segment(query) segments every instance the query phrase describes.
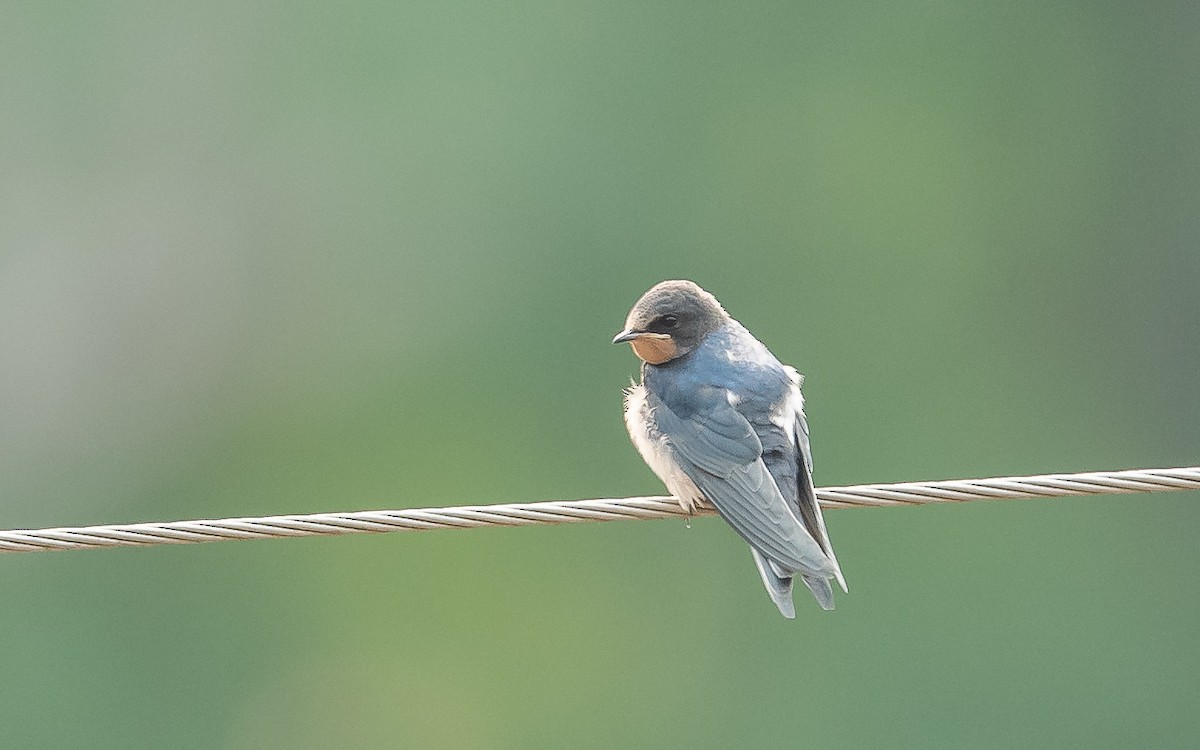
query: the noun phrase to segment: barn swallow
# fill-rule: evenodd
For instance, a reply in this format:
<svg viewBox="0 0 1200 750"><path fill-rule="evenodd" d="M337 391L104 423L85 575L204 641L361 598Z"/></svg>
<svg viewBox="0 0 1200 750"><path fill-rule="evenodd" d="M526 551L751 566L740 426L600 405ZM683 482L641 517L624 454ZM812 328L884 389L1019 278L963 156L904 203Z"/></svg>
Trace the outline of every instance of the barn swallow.
<svg viewBox="0 0 1200 750"><path fill-rule="evenodd" d="M625 421L633 442L645 461L689 514L705 501L748 543L761 578L773 602L785 617L794 619L793 580L798 575L824 610L834 609L831 579L847 590L815 496L808 431L800 387L802 378L794 368L784 365L742 325L729 316L713 295L689 280L674 280L658 283L636 302L613 343L628 342L641 361L642 382L626 390Z"/></svg>

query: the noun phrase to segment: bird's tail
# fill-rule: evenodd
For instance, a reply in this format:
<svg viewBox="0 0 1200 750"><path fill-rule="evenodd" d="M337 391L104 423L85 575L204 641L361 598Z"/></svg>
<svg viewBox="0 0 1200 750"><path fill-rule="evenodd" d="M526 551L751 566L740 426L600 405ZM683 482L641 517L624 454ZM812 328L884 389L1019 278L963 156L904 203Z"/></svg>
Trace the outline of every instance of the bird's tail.
<svg viewBox="0 0 1200 750"><path fill-rule="evenodd" d="M822 608L827 611L834 610L833 590L828 579L805 575L801 575L802 580L812 593L814 597Z"/></svg>
<svg viewBox="0 0 1200 750"><path fill-rule="evenodd" d="M793 596L794 576L783 571L756 549L751 546L751 551L767 592L785 618L795 618L795 608ZM800 574L800 578L808 588L822 609L828 611L835 609L832 587L828 578Z"/></svg>
<svg viewBox="0 0 1200 750"><path fill-rule="evenodd" d="M791 619L795 618L795 610L793 598L793 578L789 575L783 575L764 555L752 546L751 551L758 570L769 595L784 617Z"/></svg>

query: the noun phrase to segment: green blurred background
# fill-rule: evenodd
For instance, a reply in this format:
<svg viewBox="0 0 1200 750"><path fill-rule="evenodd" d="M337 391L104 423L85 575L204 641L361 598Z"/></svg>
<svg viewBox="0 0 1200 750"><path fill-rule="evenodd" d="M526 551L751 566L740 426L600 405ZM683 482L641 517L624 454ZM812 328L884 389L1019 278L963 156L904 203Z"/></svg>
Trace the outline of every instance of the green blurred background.
<svg viewBox="0 0 1200 750"><path fill-rule="evenodd" d="M7 3L0 21L0 528L651 494L663 491L626 439L619 404L637 360L609 342L636 296L661 278L692 277L806 377L818 485L1198 464L1200 425L1200 4L1179 3L438 3ZM948 748L1192 746L1199 731L1200 495L1186 494L830 512L827 518L852 590L830 614L803 600L796 622L782 620L764 593L744 544L715 519L264 542L0 557L0 723L5 748L713 747Z"/></svg>

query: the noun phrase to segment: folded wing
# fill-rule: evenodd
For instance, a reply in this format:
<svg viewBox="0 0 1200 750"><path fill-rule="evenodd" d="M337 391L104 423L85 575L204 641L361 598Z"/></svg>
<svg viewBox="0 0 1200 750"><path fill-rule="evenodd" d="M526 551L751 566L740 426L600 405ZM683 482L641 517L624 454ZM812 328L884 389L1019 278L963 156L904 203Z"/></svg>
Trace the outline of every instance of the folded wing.
<svg viewBox="0 0 1200 750"><path fill-rule="evenodd" d="M762 459L763 445L750 422L730 404L723 388L707 387L691 394L689 411L681 416L660 401L652 405L655 421L676 461L731 527L762 555L775 571L783 575L797 574L822 580L838 576L836 565L785 500Z"/></svg>

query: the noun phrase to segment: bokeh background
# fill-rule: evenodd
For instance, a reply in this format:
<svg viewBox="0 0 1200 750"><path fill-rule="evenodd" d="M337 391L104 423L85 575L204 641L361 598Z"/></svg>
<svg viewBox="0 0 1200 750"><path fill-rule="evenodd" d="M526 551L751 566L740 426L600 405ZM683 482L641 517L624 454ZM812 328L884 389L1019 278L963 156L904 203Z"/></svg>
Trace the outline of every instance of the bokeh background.
<svg viewBox="0 0 1200 750"><path fill-rule="evenodd" d="M661 278L694 278L805 376L819 485L1197 464L1200 453L1200 5L1095 3L437 2L11 3L0 16L0 528L653 494L662 490L628 443L620 417L621 389L638 370L630 351L608 343L636 296ZM715 519L204 545L0 557L0 725L8 748L710 747L1192 747L1199 730L1200 495L1186 494L830 512L827 518L852 590L831 614L804 600L797 621L782 620L763 592L745 545Z"/></svg>

